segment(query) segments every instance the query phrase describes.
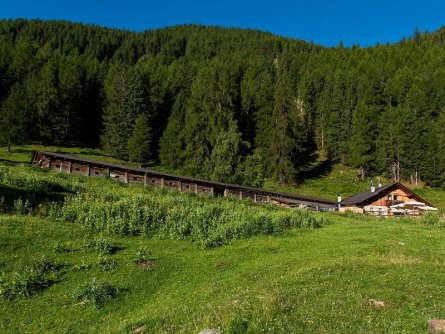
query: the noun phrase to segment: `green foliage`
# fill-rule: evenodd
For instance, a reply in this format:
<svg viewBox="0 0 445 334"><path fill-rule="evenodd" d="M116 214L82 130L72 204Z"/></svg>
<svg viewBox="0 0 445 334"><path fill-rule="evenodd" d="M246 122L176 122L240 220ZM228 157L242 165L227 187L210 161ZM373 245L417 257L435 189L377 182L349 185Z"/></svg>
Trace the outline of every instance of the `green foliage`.
<svg viewBox="0 0 445 334"><path fill-rule="evenodd" d="M29 109L28 100L24 87L16 83L11 89L8 96L1 106L0 113L0 141L7 144L7 149L10 153L12 144L17 144L25 142L29 139L30 129L30 124L31 126L33 116Z"/></svg>
<svg viewBox="0 0 445 334"><path fill-rule="evenodd" d="M87 282L84 284L78 287L74 294L73 298L75 302L85 303L90 303L94 308L98 309L102 308L105 303L106 302L114 298L118 294L118 289L112 285L108 283L100 283L94 278L91 282Z"/></svg>
<svg viewBox="0 0 445 334"><path fill-rule="evenodd" d="M24 201L20 198L16 200L15 200L13 204L16 214L21 215L30 214L31 212L31 206L29 201L27 198L26 201Z"/></svg>
<svg viewBox="0 0 445 334"><path fill-rule="evenodd" d="M141 115L136 118L135 124L132 135L129 139L128 144L129 160L136 162L140 165L145 162L146 162L152 157L151 148L151 140L152 136L151 132L151 128L145 115Z"/></svg>
<svg viewBox="0 0 445 334"><path fill-rule="evenodd" d="M66 179L66 176L58 174L49 176L35 171L27 170L12 169L5 166L0 165L0 181L2 184L17 188L25 189L36 192L45 193L58 192L56 191L76 192L81 191L83 187L78 180L72 179Z"/></svg>
<svg viewBox="0 0 445 334"><path fill-rule="evenodd" d="M243 142L241 137L242 135L238 130L236 125L234 122L230 122L228 130L221 131L217 138L211 154L210 158L207 162L206 167L211 180L229 183L239 183L240 179L239 173L241 165L241 155Z"/></svg>
<svg viewBox="0 0 445 334"><path fill-rule="evenodd" d="M291 210L284 210L271 206L264 206L223 200L202 206L204 199L184 194L159 194L155 191L149 194L134 196L129 196L122 194L117 198L113 199L102 190L100 194L82 194L68 199L63 208L63 216L65 220L79 223L98 230L119 235L143 235L149 237L157 235L167 238L182 239L191 238L204 247L214 247L230 243L234 239L245 238L255 235L279 234L289 229L295 228L303 229L322 227L323 221L307 211ZM92 246L104 253L109 252L110 244L106 239L100 238L92 242Z"/></svg>
<svg viewBox="0 0 445 334"><path fill-rule="evenodd" d="M107 255L112 254L115 250L116 249L109 240L105 238L102 236L98 236L92 240L87 242L87 246L93 248L97 251L102 255Z"/></svg>
<svg viewBox="0 0 445 334"><path fill-rule="evenodd" d="M7 212L8 210L8 205L7 207L6 201L4 196L0 196L0 214L3 214Z"/></svg>
<svg viewBox="0 0 445 334"><path fill-rule="evenodd" d="M436 226L441 224L440 218L438 214L433 212L425 212L420 219L421 224Z"/></svg>
<svg viewBox="0 0 445 334"><path fill-rule="evenodd" d="M374 143L376 126L374 123L375 119L374 115L378 114L376 108L368 105L363 102L360 102L354 111L353 118L350 161L353 166L360 168L362 179L366 177L367 173L373 170L375 162L375 148Z"/></svg>
<svg viewBox="0 0 445 334"><path fill-rule="evenodd" d="M445 101L443 29L433 33L416 34L393 45L381 45L369 48L352 47L324 48L316 44L279 37L257 31L194 26L180 26L137 33L58 21L20 20L2 20L0 24L0 141L9 144L32 141L102 146L109 155L141 162L151 161L186 174L217 179L228 178L246 184L259 184L264 175L273 177L282 185L301 181L315 151L320 151L334 163L340 162L361 170L362 175L383 175L395 180L423 181L434 187L443 186L445 181L442 148L441 114ZM251 158L256 152L261 152L262 170L246 170L252 168ZM148 127L134 134L136 121L143 114L147 119ZM226 161L222 158L231 144L234 149ZM237 175L229 173L234 169Z"/></svg>
<svg viewBox="0 0 445 334"><path fill-rule="evenodd" d="M38 292L48 287L51 283L50 275L56 270L56 267L52 261L45 257L37 260L30 266L25 267L8 275L3 274L0 278L0 296L10 300L24 297L25 298L29 298Z"/></svg>
<svg viewBox="0 0 445 334"><path fill-rule="evenodd" d="M108 257L102 255L98 257L97 266L99 268L103 271L109 271L115 268L116 266L116 261Z"/></svg>
<svg viewBox="0 0 445 334"><path fill-rule="evenodd" d="M105 82L105 92L107 99L107 106L104 112L104 131L101 139L103 148L112 155L122 158L128 158L129 137L130 138L134 128L135 119L140 115L146 112L147 105L145 101L144 88L141 73L135 68L133 69L121 64L118 64L111 67ZM141 118L140 121L145 121ZM135 138L139 140L142 138Z"/></svg>

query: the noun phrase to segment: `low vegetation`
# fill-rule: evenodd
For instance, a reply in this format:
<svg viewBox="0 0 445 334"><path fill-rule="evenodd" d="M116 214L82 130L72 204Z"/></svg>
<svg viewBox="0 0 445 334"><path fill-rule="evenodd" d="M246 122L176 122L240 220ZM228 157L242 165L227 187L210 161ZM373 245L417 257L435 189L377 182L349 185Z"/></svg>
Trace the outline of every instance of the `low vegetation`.
<svg viewBox="0 0 445 334"><path fill-rule="evenodd" d="M442 317L445 312L445 298L442 292L445 270L441 264L445 255L443 239L444 226L439 215L427 215L420 219L382 219L357 215L321 214L225 199L215 199L134 185L127 186L106 178L96 179L39 170L29 166L3 166L0 184L2 213L0 217L0 333L40 332L51 333L86 333L97 332L120 333L197 333L205 328L219 328L225 333L424 333L427 319ZM333 175L332 183L325 185L334 191L340 176ZM375 307L374 300L383 302L384 307Z"/></svg>

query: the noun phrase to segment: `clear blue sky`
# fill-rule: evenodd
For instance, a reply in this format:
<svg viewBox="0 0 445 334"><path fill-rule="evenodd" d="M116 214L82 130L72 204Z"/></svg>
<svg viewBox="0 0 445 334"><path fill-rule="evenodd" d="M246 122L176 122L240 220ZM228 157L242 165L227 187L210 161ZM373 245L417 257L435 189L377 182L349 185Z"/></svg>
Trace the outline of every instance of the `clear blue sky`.
<svg viewBox="0 0 445 334"><path fill-rule="evenodd" d="M315 0L274 0L270 1L260 0L192 0L186 1L172 0L9 0L0 0L0 18L19 18L62 19L78 22L89 23L138 31L180 24L192 23L197 24L260 29L284 36L313 41L326 46L336 46L341 40L346 45L358 44L365 46L397 41L402 37L412 35L415 28L425 31L433 31L445 24L445 0Z"/></svg>

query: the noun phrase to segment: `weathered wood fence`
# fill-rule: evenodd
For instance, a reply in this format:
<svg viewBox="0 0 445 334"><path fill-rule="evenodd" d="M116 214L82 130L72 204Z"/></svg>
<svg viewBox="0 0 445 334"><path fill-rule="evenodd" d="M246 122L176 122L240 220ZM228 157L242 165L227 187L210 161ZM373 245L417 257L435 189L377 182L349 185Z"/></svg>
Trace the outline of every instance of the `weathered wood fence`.
<svg viewBox="0 0 445 334"><path fill-rule="evenodd" d="M317 211L334 211L335 207L333 202L327 200L292 194L272 191L268 190L218 182L207 180L176 175L148 169L138 168L81 158L69 155L51 152L35 151L32 159L32 163L41 167L66 173L83 175L93 177L109 177L117 180L123 183L141 183L149 186L193 192L200 195L231 196L240 200L250 200L256 203L270 203L281 206L306 208Z"/></svg>

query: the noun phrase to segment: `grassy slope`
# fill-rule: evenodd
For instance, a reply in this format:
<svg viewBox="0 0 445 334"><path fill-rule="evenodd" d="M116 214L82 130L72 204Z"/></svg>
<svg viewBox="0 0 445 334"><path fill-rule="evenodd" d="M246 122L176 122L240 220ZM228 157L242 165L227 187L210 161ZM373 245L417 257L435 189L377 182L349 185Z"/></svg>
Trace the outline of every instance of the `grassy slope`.
<svg viewBox="0 0 445 334"><path fill-rule="evenodd" d="M87 333L98 332L125 333L141 324L147 324L149 332L172 333L193 333L208 327L223 327L225 333L240 333L240 327L248 328L246 332L339 333L426 333L426 321L431 318L441 318L445 313L445 298L443 291L445 279L443 230L421 226L417 222L368 219L359 223L355 217L335 217L335 223L318 230L293 232L283 237L260 237L235 241L231 245L205 251L188 241L146 239L138 237L112 238L122 249L112 257L118 262L116 268L108 272L103 272L96 268L97 253L85 247L84 241L87 230L77 225L50 222L28 217L2 216L0 220L0 268L8 273L41 254L54 255L56 263L63 264L58 282L31 299L12 302L0 301L0 328L2 333L36 332L55 333ZM99 310L76 304L70 298L75 288L92 277L111 282L124 290L118 297ZM146 271L137 267L132 261L139 246L147 246L158 266L152 271ZM369 299L383 300L387 304L382 310L369 307ZM83 262L93 265L91 269L76 272L73 268ZM53 252L56 243L65 245L68 251L61 253Z"/></svg>
<svg viewBox="0 0 445 334"><path fill-rule="evenodd" d="M53 257L56 263L62 265L56 283L28 300L6 301L0 298L0 333L90 333L95 332L128 333L133 328L146 324L147 333L195 333L207 327L221 327L225 333L285 333L426 333L426 320L433 318L443 318L445 314L445 298L443 291L445 280L443 228L422 226L417 220L382 220L369 217L325 214L333 223L317 230L293 231L284 236L258 237L235 241L230 245L204 251L189 241L162 240L155 238L105 236L120 247L120 251L110 257L118 264L110 271L104 272L97 267L99 253L85 246L92 233L80 225L56 222L33 217L0 215L0 271L10 273L42 255ZM71 297L78 286L94 277L101 281L107 281L122 289L117 299L108 302L103 309L98 310L74 302ZM339 186L342 173L335 171L338 166L322 180L314 179L308 181L295 190L305 189L310 195L319 196L312 188L320 184L327 193ZM140 246L146 246L156 262L156 268L151 271L140 269L133 263ZM18 154L8 155L6 160L29 162L29 152L35 147L30 147ZM369 299L383 300L387 305L381 309L371 308ZM442 192L423 190L427 193L443 199ZM91 269L75 270L82 263L90 265ZM55 251L56 245L63 245L65 252ZM78 154L81 150L72 149L71 153ZM343 182L348 185L348 175Z"/></svg>

